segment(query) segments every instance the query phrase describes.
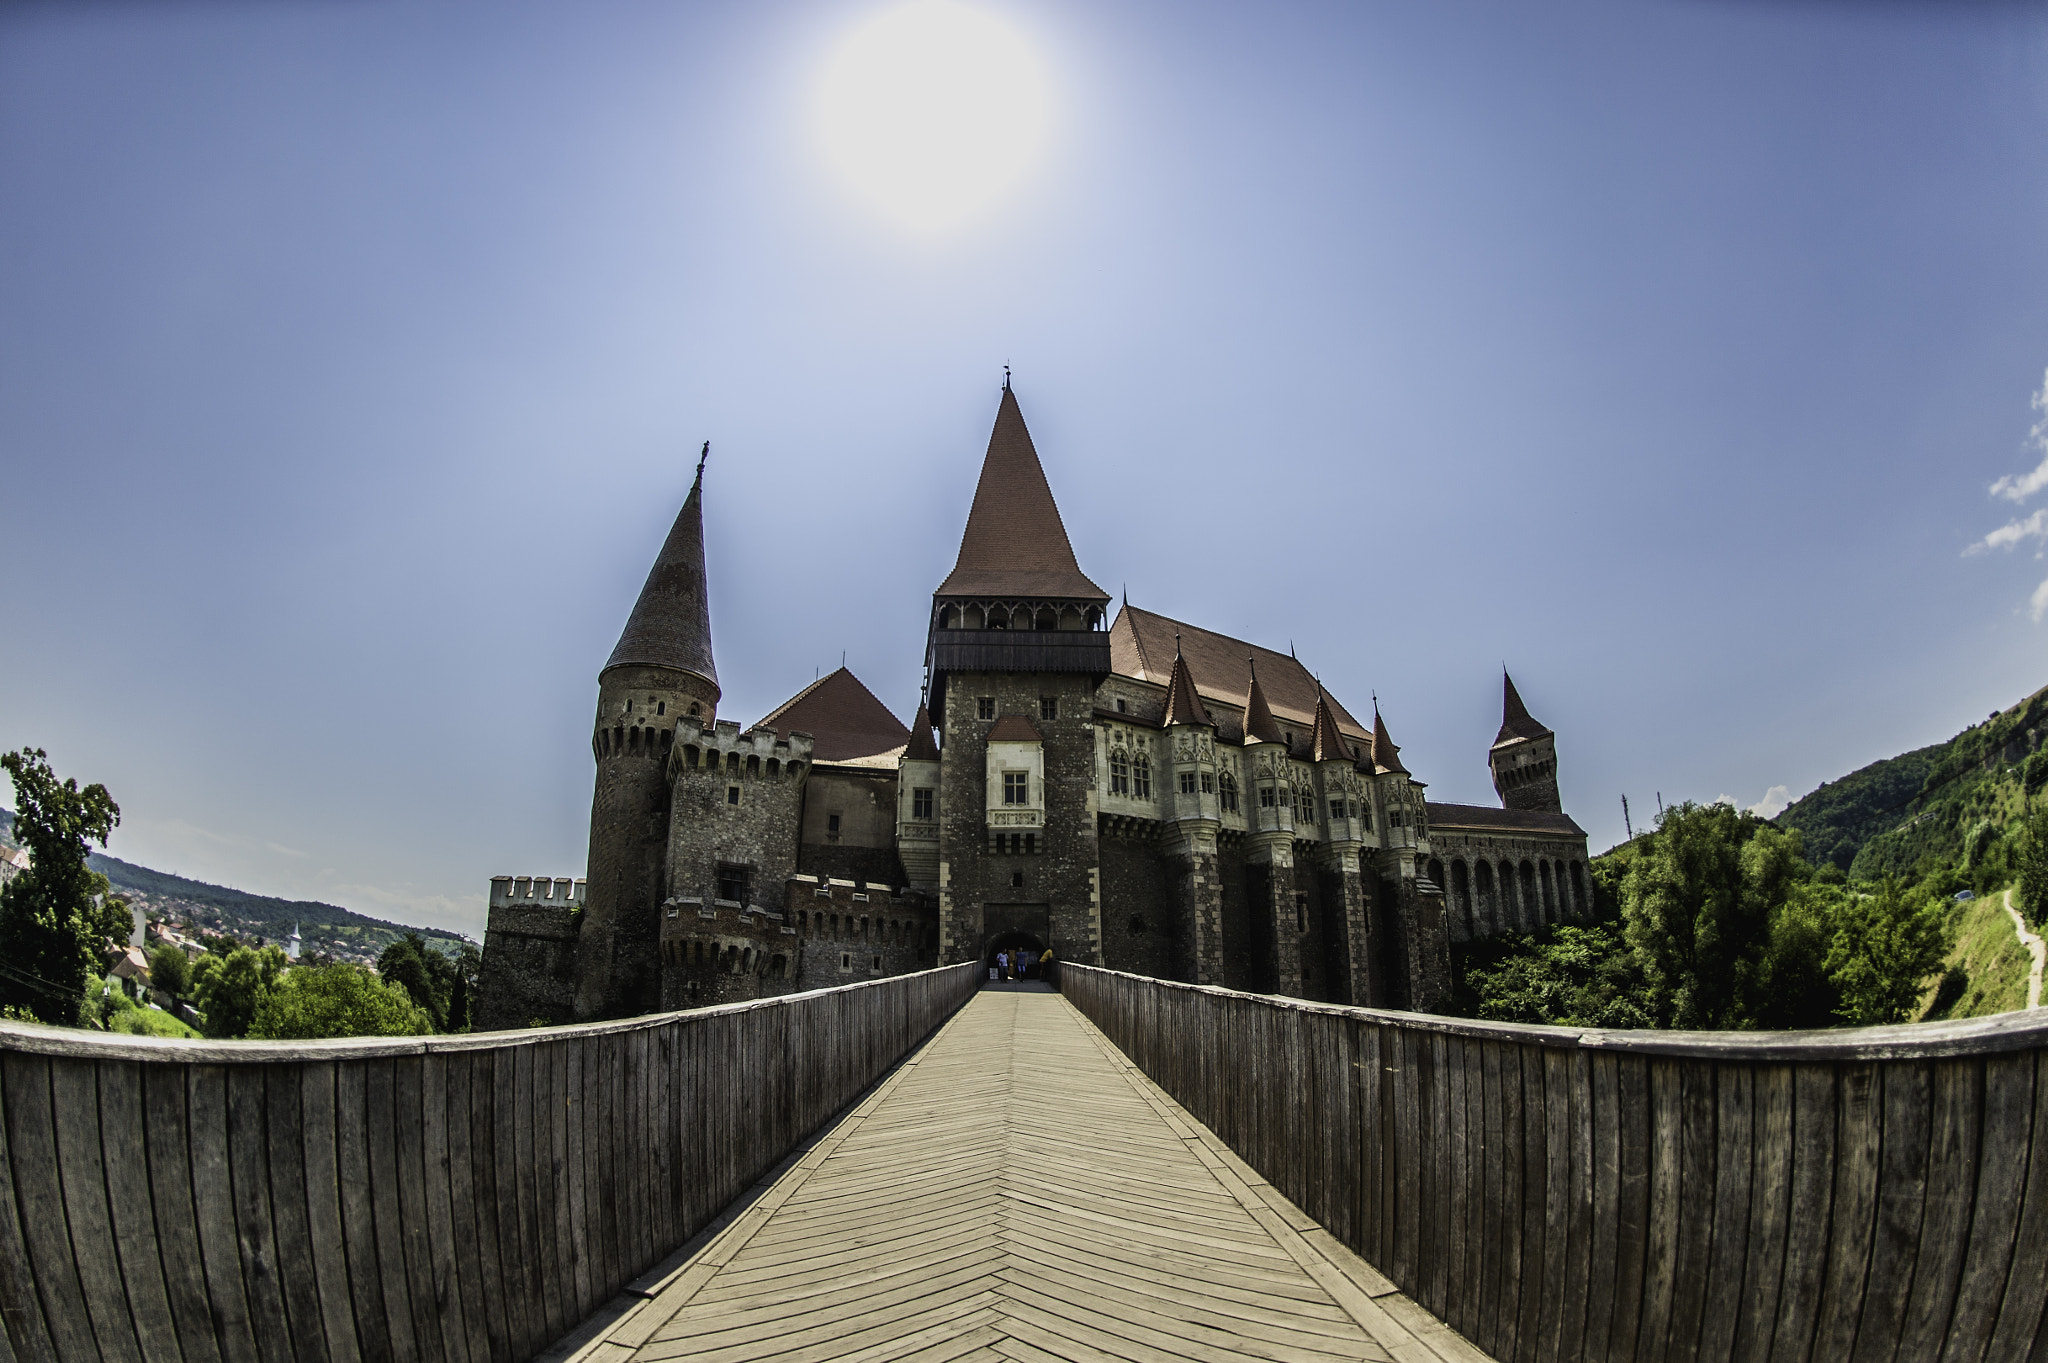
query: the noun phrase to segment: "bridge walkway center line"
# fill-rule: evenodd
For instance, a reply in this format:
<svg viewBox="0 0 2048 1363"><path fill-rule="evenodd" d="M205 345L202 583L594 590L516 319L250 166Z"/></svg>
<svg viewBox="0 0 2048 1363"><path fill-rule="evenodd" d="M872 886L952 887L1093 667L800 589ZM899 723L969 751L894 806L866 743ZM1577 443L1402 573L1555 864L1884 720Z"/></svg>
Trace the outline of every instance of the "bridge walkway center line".
<svg viewBox="0 0 2048 1363"><path fill-rule="evenodd" d="M983 991L755 1200L645 1297L583 1335L574 1363L692 1363L997 1360L1013 1363L1235 1363L1484 1363L1485 1355L1409 1300L1284 1198L1166 1096L1057 993Z"/></svg>

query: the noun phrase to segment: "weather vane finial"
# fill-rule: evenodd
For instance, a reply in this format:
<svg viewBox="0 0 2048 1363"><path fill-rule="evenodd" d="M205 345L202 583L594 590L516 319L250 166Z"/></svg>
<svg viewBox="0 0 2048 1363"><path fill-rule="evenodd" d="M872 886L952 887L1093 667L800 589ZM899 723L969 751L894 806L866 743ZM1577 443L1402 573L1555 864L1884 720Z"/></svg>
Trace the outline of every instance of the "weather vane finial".
<svg viewBox="0 0 2048 1363"><path fill-rule="evenodd" d="M710 442L707 438L703 443L700 453L700 457L697 467L696 474L697 480L701 483L702 474L707 460Z"/></svg>
<svg viewBox="0 0 2048 1363"><path fill-rule="evenodd" d="M1011 367L1007 362L1004 367L1004 382L1003 386L1005 391L1009 391L1011 387Z"/></svg>

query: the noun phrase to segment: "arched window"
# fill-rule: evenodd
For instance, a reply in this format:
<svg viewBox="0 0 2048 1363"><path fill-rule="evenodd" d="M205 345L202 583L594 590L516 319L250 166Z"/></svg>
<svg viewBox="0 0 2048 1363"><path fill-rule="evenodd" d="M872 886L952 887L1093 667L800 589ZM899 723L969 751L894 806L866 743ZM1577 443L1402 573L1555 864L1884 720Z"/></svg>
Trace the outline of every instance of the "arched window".
<svg viewBox="0 0 2048 1363"><path fill-rule="evenodd" d="M956 609L949 605L942 608L939 617L939 629L951 629L955 627Z"/></svg>
<svg viewBox="0 0 2048 1363"><path fill-rule="evenodd" d="M1234 813L1239 811L1237 782L1230 772L1223 772L1218 775L1219 800L1222 811Z"/></svg>
<svg viewBox="0 0 2048 1363"><path fill-rule="evenodd" d="M1526 859L1520 863L1517 890L1517 896L1522 912L1524 926L1532 929L1541 922L1541 909L1534 866Z"/></svg>
<svg viewBox="0 0 2048 1363"><path fill-rule="evenodd" d="M1501 912L1500 927L1504 930L1518 930L1522 925L1522 915L1513 863L1504 860L1499 864L1498 875Z"/></svg>
<svg viewBox="0 0 2048 1363"><path fill-rule="evenodd" d="M1477 935L1477 924L1473 909L1469 868L1462 859L1454 859L1450 865L1450 882L1449 889L1455 920L1463 929L1464 935L1468 940Z"/></svg>
<svg viewBox="0 0 2048 1363"><path fill-rule="evenodd" d="M1110 757L1110 790L1112 794L1128 796L1130 792L1130 758L1125 749L1119 747L1112 750Z"/></svg>
<svg viewBox="0 0 2048 1363"><path fill-rule="evenodd" d="M740 769L740 758L737 752L727 753L725 767L728 774L738 776Z"/></svg>
<svg viewBox="0 0 2048 1363"><path fill-rule="evenodd" d="M964 629L977 630L985 628L985 614L982 608L978 606L970 606L964 610L962 624Z"/></svg>
<svg viewBox="0 0 2048 1363"><path fill-rule="evenodd" d="M1499 923L1498 908L1495 899L1494 875L1492 863L1481 859L1474 865L1474 888L1475 906L1481 932L1489 933L1497 929Z"/></svg>
<svg viewBox="0 0 2048 1363"><path fill-rule="evenodd" d="M1089 629L1095 629L1101 624L1102 614L1099 608L1090 606L1086 614L1086 624Z"/></svg>
<svg viewBox="0 0 2048 1363"><path fill-rule="evenodd" d="M1132 766L1133 797L1139 799L1150 799L1152 795L1151 778L1151 770L1148 755L1142 751L1134 754Z"/></svg>
<svg viewBox="0 0 2048 1363"><path fill-rule="evenodd" d="M766 775L768 779L775 780L779 778L780 770L780 760L772 757L766 763Z"/></svg>
<svg viewBox="0 0 2048 1363"><path fill-rule="evenodd" d="M1553 881L1551 864L1547 859L1539 862L1538 870L1544 914L1547 921L1555 921L1558 916L1557 898Z"/></svg>
<svg viewBox="0 0 2048 1363"><path fill-rule="evenodd" d="M1050 631L1057 628L1057 614L1051 606L1043 606L1037 610L1034 622L1034 628L1043 631Z"/></svg>
<svg viewBox="0 0 2048 1363"><path fill-rule="evenodd" d="M1583 917L1587 910L1584 869L1582 863L1574 861L1570 865L1571 894L1574 911Z"/></svg>

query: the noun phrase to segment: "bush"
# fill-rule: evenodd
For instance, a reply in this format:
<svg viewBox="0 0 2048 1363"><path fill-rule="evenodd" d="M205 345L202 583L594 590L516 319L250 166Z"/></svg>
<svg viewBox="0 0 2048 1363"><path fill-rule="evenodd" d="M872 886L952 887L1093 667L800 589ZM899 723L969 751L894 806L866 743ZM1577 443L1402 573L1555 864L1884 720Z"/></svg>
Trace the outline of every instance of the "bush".
<svg viewBox="0 0 2048 1363"><path fill-rule="evenodd" d="M415 1004L403 988L386 983L363 967L342 963L323 967L291 969L263 998L247 1035L253 1039L302 1040L332 1037L418 1035L434 1032L434 1018Z"/></svg>
<svg viewBox="0 0 2048 1363"><path fill-rule="evenodd" d="M120 1013L108 1023L110 1031L131 1035L173 1038L199 1039L201 1034L174 1016L159 1009L134 1008Z"/></svg>
<svg viewBox="0 0 2048 1363"><path fill-rule="evenodd" d="M165 944L156 948L150 955L150 977L153 987L175 997L184 996L192 990L191 963L184 950L174 945Z"/></svg>

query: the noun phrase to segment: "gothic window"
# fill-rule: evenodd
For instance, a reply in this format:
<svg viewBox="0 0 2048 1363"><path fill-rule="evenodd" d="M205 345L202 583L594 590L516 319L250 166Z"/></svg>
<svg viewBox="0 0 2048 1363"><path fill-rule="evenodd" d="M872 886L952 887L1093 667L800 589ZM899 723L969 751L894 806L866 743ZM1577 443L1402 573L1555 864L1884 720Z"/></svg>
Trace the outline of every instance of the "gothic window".
<svg viewBox="0 0 2048 1363"><path fill-rule="evenodd" d="M1345 815L1345 802L1341 800L1331 800L1329 804L1330 816L1332 820L1344 819Z"/></svg>
<svg viewBox="0 0 2048 1363"><path fill-rule="evenodd" d="M1058 719L1058 698L1054 696L1041 696L1040 701L1040 716L1042 720L1051 721Z"/></svg>
<svg viewBox="0 0 2048 1363"><path fill-rule="evenodd" d="M934 790L927 788L915 788L913 792L912 810L913 818L921 820L929 820L933 818Z"/></svg>
<svg viewBox="0 0 2048 1363"><path fill-rule="evenodd" d="M979 697L977 700L978 718L982 720L992 720L996 718L996 701L994 697Z"/></svg>
<svg viewBox="0 0 2048 1363"><path fill-rule="evenodd" d="M1273 808L1276 803L1276 794L1274 786L1262 784L1259 788L1259 800L1261 808Z"/></svg>
<svg viewBox="0 0 2048 1363"><path fill-rule="evenodd" d="M726 803L730 806L738 806L741 802L741 786L728 786L726 797Z"/></svg>
<svg viewBox="0 0 2048 1363"><path fill-rule="evenodd" d="M1195 772L1181 772L1179 776L1179 783L1180 793L1184 795L1192 795L1196 793L1197 785Z"/></svg>
<svg viewBox="0 0 2048 1363"><path fill-rule="evenodd" d="M1126 751L1120 747L1112 751L1110 759L1110 790L1112 794L1129 796L1130 790L1130 759Z"/></svg>
<svg viewBox="0 0 2048 1363"><path fill-rule="evenodd" d="M1003 777L1003 803L1008 804L1020 805L1028 802L1028 774L1018 772L1004 772Z"/></svg>
<svg viewBox="0 0 2048 1363"><path fill-rule="evenodd" d="M1133 791L1135 798L1150 799L1152 794L1149 758L1144 752L1138 752L1134 757L1132 765Z"/></svg>
<svg viewBox="0 0 2048 1363"><path fill-rule="evenodd" d="M699 716L701 712L701 704L694 702L690 705L689 714L693 716Z"/></svg>
<svg viewBox="0 0 2048 1363"><path fill-rule="evenodd" d="M1201 789L1204 794L1214 794L1216 788L1215 777L1212 773L1201 773L1200 780Z"/></svg>
<svg viewBox="0 0 2048 1363"><path fill-rule="evenodd" d="M657 716L665 716L665 701L663 702L657 702Z"/></svg>
<svg viewBox="0 0 2048 1363"><path fill-rule="evenodd" d="M722 863L717 866L717 898L744 904L749 902L752 867Z"/></svg>
<svg viewBox="0 0 2048 1363"><path fill-rule="evenodd" d="M1236 780L1230 773L1226 772L1218 776L1221 809L1226 812L1238 812L1238 792Z"/></svg>

